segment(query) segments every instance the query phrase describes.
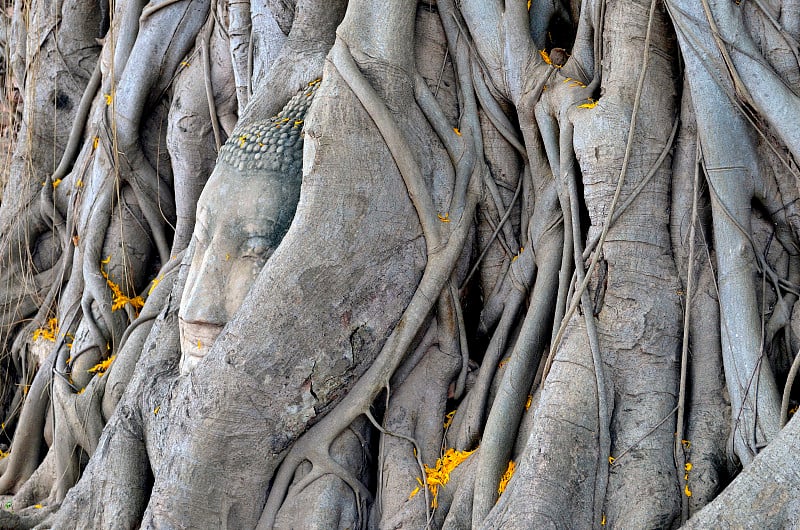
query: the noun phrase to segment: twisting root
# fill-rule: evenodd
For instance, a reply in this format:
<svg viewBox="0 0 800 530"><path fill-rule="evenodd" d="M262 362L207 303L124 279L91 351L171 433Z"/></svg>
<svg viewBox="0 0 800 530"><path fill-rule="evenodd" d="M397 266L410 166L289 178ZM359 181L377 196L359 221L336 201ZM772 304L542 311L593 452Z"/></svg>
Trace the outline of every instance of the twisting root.
<svg viewBox="0 0 800 530"><path fill-rule="evenodd" d="M526 246L536 250L536 263L530 263L528 267L537 268L536 279L531 290L529 307L510 355L484 428L478 460L473 497L472 519L476 524L483 521L497 501L499 481L513 456L512 452L531 387L541 360L542 350L547 347L556 297L558 270L561 260L559 249L563 241L563 225L559 222L542 225L531 222L529 232L537 228L541 233L529 233ZM554 182L548 193L541 196L533 217L542 212L549 213L557 210L557 198ZM522 261L521 257L515 263Z"/></svg>
<svg viewBox="0 0 800 530"><path fill-rule="evenodd" d="M438 4L440 17L447 41L449 53L453 60L459 97L459 107L461 111L460 127L462 135L466 142L465 149L466 156L456 164L456 178L454 191L450 206L450 213L459 212L464 206L465 194L471 180L473 171L481 172L486 171L480 122L478 112L477 100L472 82L469 47L467 39L462 37L457 18L455 6L453 0L440 0Z"/></svg>
<svg viewBox="0 0 800 530"><path fill-rule="evenodd" d="M368 488L356 477L347 469L330 457L328 451L321 450L307 455L307 460L312 466L312 470L295 484L291 486L288 495L298 495L306 488L318 479L325 475L333 475L339 478L347 484L352 490L356 497L356 503L360 505L362 497L368 501L372 500L372 495Z"/></svg>
<svg viewBox="0 0 800 530"><path fill-rule="evenodd" d="M461 286L462 291L468 284L470 280L479 267L483 259L490 249L492 243L498 236L500 231L509 219L512 212L513 206L520 195L523 186L524 176L520 175L516 189L508 208L498 224L494 229L493 232L486 242L483 250L476 260L466 277Z"/></svg>
<svg viewBox="0 0 800 530"><path fill-rule="evenodd" d="M383 435L396 437L411 443L414 449L415 458L420 471L420 475L426 483L423 489L426 509L426 518L429 527L432 518L432 514L429 509L430 503L429 494L427 484L427 475L425 471L425 467L422 461L422 452L420 447L415 438L404 435L400 433L390 431L386 429L377 421L369 410L366 410L365 415L373 426ZM389 388L387 384L387 404L389 395Z"/></svg>
<svg viewBox="0 0 800 530"><path fill-rule="evenodd" d="M696 139L696 151L695 170L692 194L692 203L689 234L689 247L686 290L686 306L684 311L682 346L681 351L679 392L677 408L677 419L674 444L674 456L679 484L683 476L686 463L686 454L683 448L682 442L684 438L684 421L688 363L690 316L694 284L695 229L698 222L698 192L701 161L700 140ZM685 523L688 518L688 497L681 494L681 524Z"/></svg>
<svg viewBox="0 0 800 530"><path fill-rule="evenodd" d="M258 525L259 530L272 528L279 508L284 500L296 468L306 459L319 466L323 460L329 459L329 451L333 440L359 416L366 413L376 397L388 383L440 295L462 251L471 227L478 199L478 184L474 172L467 195L465 208L459 218L452 223L452 231L446 244L435 245L439 228L434 223L435 233L425 235L429 250L427 263L421 280L409 304L375 360L337 407L313 426L295 442L275 475L274 482ZM399 131L392 135L392 128L398 129L385 105L364 80L345 44L338 39L331 52L332 62L342 77L355 93L384 136L397 162L415 207L431 202L429 193L415 185L424 185L424 181L413 181L414 169L407 166L414 158L404 158L402 150L410 150ZM430 226L435 210L418 211L423 229Z"/></svg>
<svg viewBox="0 0 800 530"><path fill-rule="evenodd" d="M584 319L590 346L595 377L598 409L599 449L599 458L595 480L594 501L594 521L600 521L606 494L609 472L608 465L603 461L611 452L610 421L609 409L613 411L613 402L609 404L614 396L607 392L598 336L594 316L594 306L588 291L585 289L575 295L583 308ZM578 282L589 285L583 266L580 220L574 156L572 156L573 132L573 125L565 119L561 131L561 171L568 189L569 211L572 221L574 259Z"/></svg>
<svg viewBox="0 0 800 530"><path fill-rule="evenodd" d="M455 286L451 282L450 287L450 297L455 310L455 315L458 332L458 341L462 362L458 378L453 393L453 399L457 400L461 398L466 388L466 381L468 373L469 355L468 344L462 306L458 296L458 292Z"/></svg>
<svg viewBox="0 0 800 530"><path fill-rule="evenodd" d="M370 115L385 141L397 165L418 216L426 242L428 254L437 252L441 244L440 222L436 215L430 191L425 182L412 150L388 108L360 71L346 43L339 38L332 48L330 57L337 70Z"/></svg>
<svg viewBox="0 0 800 530"><path fill-rule="evenodd" d="M38 465L40 448L44 445L43 434L45 418L50 402L48 388L52 380L52 368L55 357L54 351L44 363L36 375L28 392L28 397L22 410L19 427L12 443L12 449L7 466L0 480L0 492L14 491L32 475Z"/></svg>
<svg viewBox="0 0 800 530"><path fill-rule="evenodd" d="M66 177L77 155L83 139L82 134L88 118L94 98L100 86L101 80L100 60L98 60L80 101L78 109L71 128L67 144L58 166L51 177L51 183L59 179ZM45 185L45 190L49 187Z"/></svg>
<svg viewBox="0 0 800 530"><path fill-rule="evenodd" d="M654 21L656 0L651 0L648 24L645 38L643 60L636 90L622 167L615 192L597 246L597 250L586 270L594 270L601 254L608 231L613 223L614 215L622 188L627 172L632 150L634 138L634 133L649 61L649 54L653 22ZM546 378L550 366L552 362L552 358L560 343L569 321L580 303L582 294L587 288L591 276L586 276L580 284L553 341L543 377Z"/></svg>
<svg viewBox="0 0 800 530"><path fill-rule="evenodd" d="M217 153L222 145L222 139L220 131L220 125L213 92L211 68L210 47L211 38L214 28L215 20L214 13L216 9L217 0L212 0L207 21L200 34L201 38L202 60L205 89Z"/></svg>
<svg viewBox="0 0 800 530"><path fill-rule="evenodd" d="M514 286L508 296L499 322L493 334L484 356L475 384L469 393L464 403L458 408L451 431L453 437L452 446L458 450L472 449L477 445L482 431L490 388L502 356L507 351L507 343L512 334L520 309L524 303L535 272L535 267L532 248L528 247L511 266L509 273Z"/></svg>

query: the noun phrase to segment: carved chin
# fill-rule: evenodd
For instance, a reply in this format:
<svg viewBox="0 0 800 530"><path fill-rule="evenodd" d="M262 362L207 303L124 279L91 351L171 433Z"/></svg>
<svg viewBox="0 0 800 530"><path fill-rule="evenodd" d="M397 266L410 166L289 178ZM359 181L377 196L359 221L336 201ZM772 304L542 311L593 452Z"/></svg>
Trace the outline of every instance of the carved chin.
<svg viewBox="0 0 800 530"><path fill-rule="evenodd" d="M199 322L187 322L179 318L179 324L181 348L181 363L180 368L181 374L186 374L191 371L210 350L213 344L223 327L215 324Z"/></svg>

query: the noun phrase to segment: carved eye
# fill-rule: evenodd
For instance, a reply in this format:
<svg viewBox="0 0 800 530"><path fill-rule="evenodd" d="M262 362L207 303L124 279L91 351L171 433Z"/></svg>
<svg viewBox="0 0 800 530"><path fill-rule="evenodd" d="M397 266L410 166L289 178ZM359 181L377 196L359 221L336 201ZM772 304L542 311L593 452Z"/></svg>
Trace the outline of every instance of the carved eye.
<svg viewBox="0 0 800 530"><path fill-rule="evenodd" d="M242 247L242 257L256 260L262 263L266 261L272 253L273 249L268 238L261 236L254 236L249 238L248 238Z"/></svg>

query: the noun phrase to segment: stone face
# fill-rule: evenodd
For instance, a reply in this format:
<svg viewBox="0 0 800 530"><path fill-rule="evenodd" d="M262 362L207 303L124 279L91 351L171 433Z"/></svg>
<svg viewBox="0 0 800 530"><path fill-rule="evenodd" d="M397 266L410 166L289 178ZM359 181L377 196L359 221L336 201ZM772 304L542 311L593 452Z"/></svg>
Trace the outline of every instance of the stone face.
<svg viewBox="0 0 800 530"><path fill-rule="evenodd" d="M235 130L220 151L216 166L198 202L197 221L193 235L194 249L179 312L179 323L181 347L181 373L188 373L202 360L227 322L233 317L262 268L282 240L293 219L299 197L302 178L303 122L319 82L312 82L289 101L282 111L268 120L254 122Z"/></svg>

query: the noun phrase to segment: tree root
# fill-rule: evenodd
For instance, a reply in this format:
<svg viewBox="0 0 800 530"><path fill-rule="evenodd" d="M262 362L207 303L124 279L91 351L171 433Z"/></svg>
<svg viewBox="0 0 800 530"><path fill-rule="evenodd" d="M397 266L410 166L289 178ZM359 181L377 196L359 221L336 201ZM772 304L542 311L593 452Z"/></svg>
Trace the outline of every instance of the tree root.
<svg viewBox="0 0 800 530"><path fill-rule="evenodd" d="M750 226L750 208L756 182L762 179L753 144L753 131L764 134L743 107L742 102L755 103L747 92L754 79L743 80L725 44L725 35L706 31L706 27L716 27L708 2L697 4L669 1L667 7L676 29L686 62L687 77L692 96L708 181L712 192L714 236L719 272L719 303L724 310L721 314L721 334L723 358L728 389L733 407L732 445L735 453L744 465L749 463L761 447L775 436L780 426L780 397L770 367L762 361L763 347L760 335L754 270L761 254L751 247ZM738 111L728 108L721 110L716 103L710 103L714 97L723 102L729 98L740 107ZM725 147L727 138L738 138L741 147L733 152ZM775 117L775 110L761 109L768 121ZM793 137L796 133L780 129L786 124L777 127L779 135ZM786 145L796 155L797 143ZM742 32L742 45L749 46L745 41L747 32ZM726 131L721 138L710 131ZM700 48L711 50L700 56ZM737 26L728 24L725 32ZM725 71L724 77L718 76L718 71Z"/></svg>
<svg viewBox="0 0 800 530"><path fill-rule="evenodd" d="M33 506L38 503L45 503L52 504L48 500L52 492L56 479L55 451L51 448L40 465L14 496L12 508L16 511Z"/></svg>
<svg viewBox="0 0 800 530"><path fill-rule="evenodd" d="M443 293L439 300L436 326L439 337L439 343L428 348L424 357L409 376L392 395L387 395L387 407L382 426L372 419L372 415L368 411L367 416L382 434L378 466L380 470L377 501L373 511L373 519L378 519L382 527L430 527L433 515L430 508L436 508L436 503L431 501L428 488L421 485L415 490L426 475L424 462L434 463L442 454L443 419L448 398L448 390L460 372L461 360L457 349L458 335L455 319L454 300L447 294Z"/></svg>
<svg viewBox="0 0 800 530"><path fill-rule="evenodd" d="M289 486L289 482L297 466L305 460L309 460L308 455L327 457L327 452L333 440L359 416L367 411L376 397L385 386L401 362L404 355L441 292L462 250L472 222L472 218L477 202L477 195L470 191L463 215L455 223L449 239L443 248L429 255L423 276L411 301L377 357L370 367L338 405L338 406L296 440L277 472L258 528L267 529L273 526L277 511L284 499Z"/></svg>
<svg viewBox="0 0 800 530"><path fill-rule="evenodd" d="M367 503L371 500L371 494L366 488L355 485L355 489L334 474L316 475L317 468L303 477L303 468L312 466L307 464L300 467L288 497L278 514L276 521L276 528L295 528L313 525L326 528L366 528L368 521ZM366 484L368 480L368 458L365 452L369 451L369 426L362 418L343 432L331 446L332 460L338 463L355 483ZM337 470L329 470L331 474Z"/></svg>
<svg viewBox="0 0 800 530"><path fill-rule="evenodd" d="M591 353L596 385L597 407L599 435L598 444L600 461L595 476L594 501L594 521L601 521L609 477L608 468L602 460L606 455L611 456L611 445L610 426L611 418L609 410L613 411L613 395L606 390L606 380L595 321L595 308L588 291L584 289L575 293L575 300L580 299ZM565 210L564 214L571 213L573 237L573 245L577 283L581 285L589 285L583 266L582 249L582 240L580 230L580 221L574 156L572 152L573 138L572 123L564 122L561 129L561 171L568 190L569 210ZM614 197L618 197L622 179L621 179ZM594 257L595 262L600 254L599 248ZM623 163L623 175L628 164ZM628 144L628 154L631 148Z"/></svg>
<svg viewBox="0 0 800 530"><path fill-rule="evenodd" d="M39 464L40 456L43 446L43 432L45 421L45 416L49 408L50 398L48 391L52 378L52 368L55 358L55 351L48 358L36 374L30 388L20 416L20 425L16 431L11 453L8 457L8 464L0 480L0 492L16 492L34 472Z"/></svg>
<svg viewBox="0 0 800 530"><path fill-rule="evenodd" d="M563 226L549 224L542 233L530 234L528 243L536 252L538 271L532 291L528 310L514 346L487 419L482 438L475 481L472 520L477 524L483 521L497 499L498 483L513 455L514 440L530 394L524 391L531 388L541 357L542 350L546 348L552 326L552 319L557 291L560 256L559 249L563 241ZM545 200L538 201L535 216L541 215L541 209L551 216L557 208L554 189L552 188L550 204Z"/></svg>
<svg viewBox="0 0 800 530"><path fill-rule="evenodd" d="M517 320L517 316L528 292L528 288L535 270L533 263L533 250L531 247L527 252L523 252L516 267L513 262L511 271L519 271L519 279L507 300L502 316L486 350L475 384L457 411L451 428L448 432L448 444L460 451L475 448L483 431L483 427L491 385L502 357L506 352L507 343Z"/></svg>

